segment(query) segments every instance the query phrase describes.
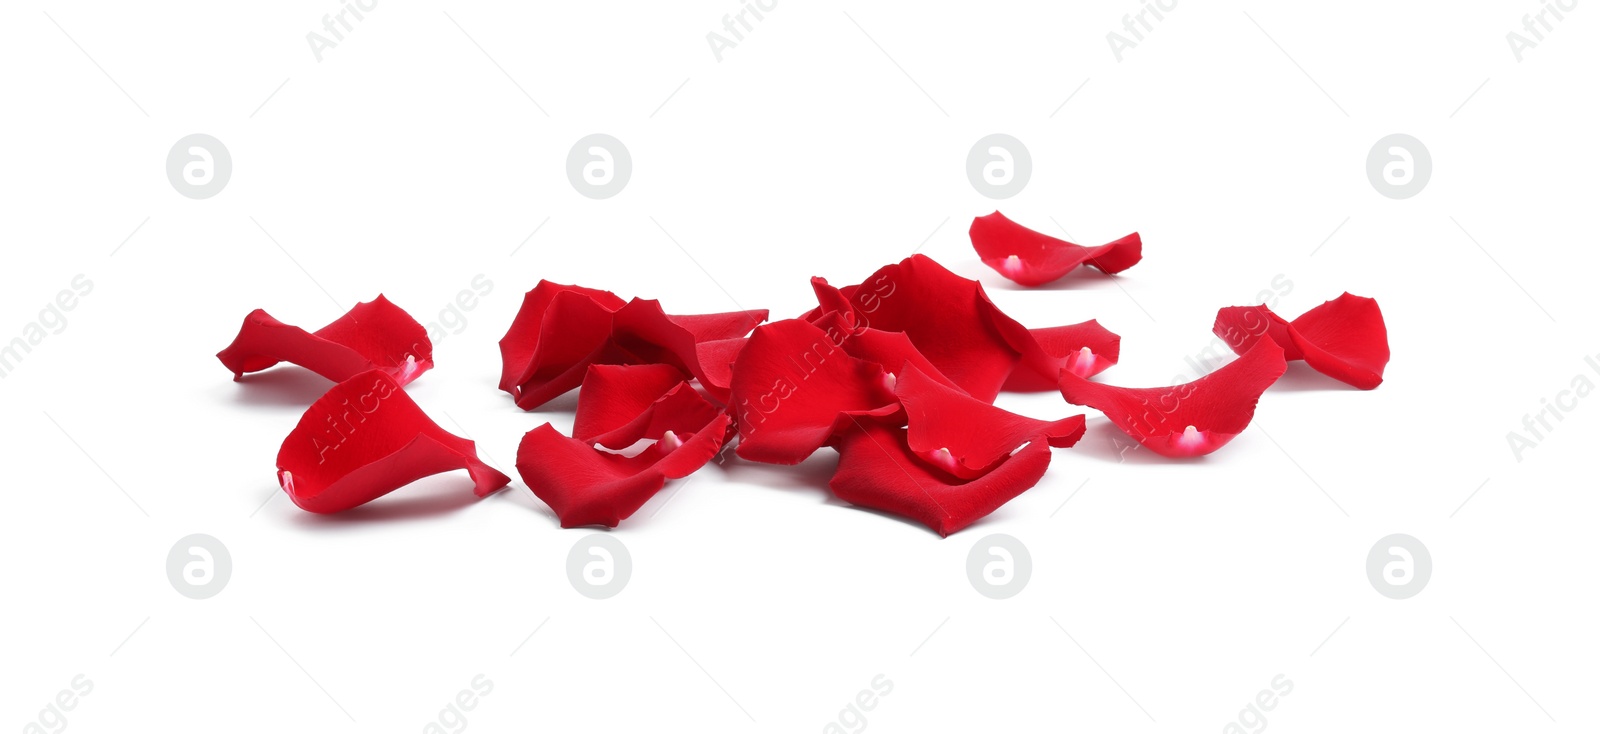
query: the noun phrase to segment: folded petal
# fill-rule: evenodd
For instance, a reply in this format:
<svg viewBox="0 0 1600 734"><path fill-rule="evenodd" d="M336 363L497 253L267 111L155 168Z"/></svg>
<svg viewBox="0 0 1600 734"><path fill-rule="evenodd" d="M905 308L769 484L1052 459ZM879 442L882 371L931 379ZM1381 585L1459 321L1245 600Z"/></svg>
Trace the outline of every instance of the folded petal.
<svg viewBox="0 0 1600 734"><path fill-rule="evenodd" d="M1023 354L1021 360L1002 388L1014 392L1039 392L1057 389L1060 374L1064 369L1084 378L1092 377L1117 363L1120 353L1120 336L1103 327L1095 320L1069 325L1027 330L996 309L996 325L1009 342Z"/></svg>
<svg viewBox="0 0 1600 734"><path fill-rule="evenodd" d="M311 406L282 444L277 460L279 483L295 504L314 513L333 513L359 506L421 478L456 469L466 469L473 480L475 493L481 498L506 485L510 478L479 460L473 442L448 433L431 421L401 388L398 382L382 370L366 371L337 384Z"/></svg>
<svg viewBox="0 0 1600 734"><path fill-rule="evenodd" d="M237 336L217 357L239 380L243 374L263 370L282 362L297 364L338 383L369 369L380 369L394 377L403 386L433 366L431 343L423 326L380 294L374 301L359 304L335 321L314 332L280 322L259 308L247 315Z"/></svg>
<svg viewBox="0 0 1600 734"><path fill-rule="evenodd" d="M1073 446L1085 432L1085 420L1082 414L1051 422L1021 416L972 398L961 392L941 384L908 365L898 375L895 391L906 411L908 430L907 445L912 454L962 479L974 479L988 473L1025 443L1043 441L1052 446L1063 448Z"/></svg>
<svg viewBox="0 0 1600 734"><path fill-rule="evenodd" d="M1087 264L1109 274L1121 272L1139 262L1142 257L1142 241L1137 232L1107 244L1096 247L1085 247L1032 230L1010 220L997 211L989 215L975 218L969 229L969 236L974 248L985 263L1005 277L1025 286L1037 286L1056 280L1080 265Z"/></svg>
<svg viewBox="0 0 1600 734"><path fill-rule="evenodd" d="M728 437L729 416L720 413L698 431L682 437L668 431L661 440L633 457L597 450L585 442L566 437L547 423L526 434L519 445L517 468L529 488L557 514L563 528L597 525L614 527L635 512L669 480L688 476L716 456Z"/></svg>
<svg viewBox="0 0 1600 734"><path fill-rule="evenodd" d="M1101 410L1106 417L1135 440L1163 456L1178 458L1198 456L1217 450L1245 429L1252 417L1261 394L1287 369L1282 349L1269 340L1263 340L1237 360L1193 382L1161 388L1122 388L1092 382L1067 371L1061 374L1060 389L1067 402Z"/></svg>
<svg viewBox="0 0 1600 734"><path fill-rule="evenodd" d="M707 391L714 394L726 395L730 385L732 376L732 366L740 352L748 341L744 336L739 338L719 339L699 342L696 346L696 355L702 372L698 378Z"/></svg>
<svg viewBox="0 0 1600 734"><path fill-rule="evenodd" d="M860 284L835 290L824 280L814 277L813 284L823 305L806 316L814 317L842 299L854 313L853 325L889 332L903 332L933 366L973 397L992 402L1022 355L996 328L992 314L997 311L984 293L980 283L956 275L924 255L915 255L896 264L885 266Z"/></svg>
<svg viewBox="0 0 1600 734"><path fill-rule="evenodd" d="M842 457L829 486L836 497L856 505L883 511L918 521L945 536L963 529L1038 483L1052 458L1044 441L1033 441L983 475L969 480L952 476L915 457L907 445L907 430L869 421L862 421L842 433L834 442Z"/></svg>
<svg viewBox="0 0 1600 734"><path fill-rule="evenodd" d="M693 434L723 411L704 399L685 380L688 376L672 365L591 365L580 390L572 437L586 444L599 444L615 450L625 449L644 439L659 439L669 430L681 435Z"/></svg>
<svg viewBox="0 0 1600 734"><path fill-rule="evenodd" d="M879 364L850 356L826 331L801 319L787 319L758 327L734 363L730 406L740 438L736 451L742 458L769 463L797 464L827 443L836 432L859 417L879 417L897 414L901 408L889 385L889 376Z"/></svg>
<svg viewBox="0 0 1600 734"><path fill-rule="evenodd" d="M892 376L903 365L910 365L937 382L965 394L955 382L946 376L922 354L904 332L889 332L862 326L852 326L853 314L830 311L811 322L825 332L834 343L841 344L846 353L856 358L876 363Z"/></svg>
<svg viewBox="0 0 1600 734"><path fill-rule="evenodd" d="M1212 332L1222 339L1237 354L1243 354L1251 349L1264 337L1274 342L1285 351L1286 360L1296 360L1305 359L1303 354L1290 335L1291 325L1264 305L1226 307L1219 309Z"/></svg>
<svg viewBox="0 0 1600 734"><path fill-rule="evenodd" d="M525 297L517 316L499 343L503 361L500 389L511 394L520 408L531 410L579 386L589 364L624 361L610 341L612 314L624 306L623 300L610 292L540 281Z"/></svg>
<svg viewBox="0 0 1600 734"><path fill-rule="evenodd" d="M758 310L698 315L668 315L662 309L658 301L635 298L614 315L613 338L617 346L631 356L632 362L671 364L694 376L714 399L725 402L727 395L724 383L719 385L720 365L708 369L701 364L698 344L742 337L766 319L768 314L767 310Z"/></svg>
<svg viewBox="0 0 1600 734"><path fill-rule="evenodd" d="M1336 299L1325 302L1288 323L1265 306L1229 307L1219 310L1213 330L1236 352L1242 354L1265 337L1282 347L1288 360L1304 359L1314 370L1361 389L1369 390L1381 385L1383 372L1390 357L1386 326L1376 300L1344 293Z"/></svg>

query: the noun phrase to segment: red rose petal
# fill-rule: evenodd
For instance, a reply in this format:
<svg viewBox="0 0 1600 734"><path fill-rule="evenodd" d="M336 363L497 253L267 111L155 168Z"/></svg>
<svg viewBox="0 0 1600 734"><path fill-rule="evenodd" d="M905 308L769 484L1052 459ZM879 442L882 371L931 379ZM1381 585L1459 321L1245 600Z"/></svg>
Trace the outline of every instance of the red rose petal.
<svg viewBox="0 0 1600 734"><path fill-rule="evenodd" d="M508 484L509 477L478 460L473 442L448 433L431 421L401 388L397 381L381 370L369 370L337 384L311 406L282 444L277 460L279 483L296 505L314 513L333 513L359 506L421 478L456 469L467 469L474 482L476 495L483 497Z"/></svg>
<svg viewBox="0 0 1600 734"><path fill-rule="evenodd" d="M670 479L682 478L694 472L715 457L726 440L731 419L725 414L718 414L709 424L685 438L668 431L664 438L633 457L597 450L584 442L564 436L547 423L526 434L519 445L517 469L531 490L557 514L563 528L597 525L614 527L635 512Z"/></svg>
<svg viewBox="0 0 1600 734"><path fill-rule="evenodd" d="M694 315L667 315L657 301L636 298L615 313L613 325L613 337L617 345L637 362L671 364L681 368L698 379L712 396L720 401L726 401L727 393L717 378L721 376L719 368L713 368L710 373L701 365L698 348L700 343L743 337L768 317L768 311L760 310Z"/></svg>
<svg viewBox="0 0 1600 734"><path fill-rule="evenodd" d="M963 529L1038 483L1052 458L1044 441L1032 442L980 477L966 481L934 468L912 455L907 443L907 430L862 420L852 426L835 440L842 458L829 486L834 494L847 502L913 519L945 536Z"/></svg>
<svg viewBox="0 0 1600 734"><path fill-rule="evenodd" d="M1085 416L1077 415L1052 422L1017 415L975 399L939 383L908 365L898 376L895 391L906 411L908 426L907 445L913 454L962 479L974 479L988 473L1020 446L1031 441L1045 441L1052 446L1063 448L1074 445L1085 432Z"/></svg>
<svg viewBox="0 0 1600 734"><path fill-rule="evenodd" d="M1290 322L1285 321L1265 306L1222 308L1218 313L1213 331L1237 353L1243 353L1265 336L1284 349L1287 360L1304 359L1314 370L1361 389L1369 390L1381 385L1383 372L1390 357L1386 326L1376 300L1344 293L1336 299L1325 302Z"/></svg>
<svg viewBox="0 0 1600 734"><path fill-rule="evenodd" d="M1265 336L1285 350L1285 359L1291 361L1305 358L1290 335L1291 325L1264 305L1227 307L1219 309L1212 331L1232 348L1236 354L1244 354Z"/></svg>
<svg viewBox="0 0 1600 734"><path fill-rule="evenodd" d="M572 437L586 444L599 444L615 450L625 449L644 439L660 439L668 430L687 435L697 431L723 411L704 399L685 380L686 376L676 366L656 365L591 365L580 392Z"/></svg>
<svg viewBox="0 0 1600 734"><path fill-rule="evenodd" d="M917 349L908 336L901 332L888 332L866 327L850 327L853 314L830 312L812 322L824 331L834 343L842 345L846 353L856 358L876 363L892 375L904 365L910 365L938 383L965 394L957 384L941 372Z"/></svg>
<svg viewBox="0 0 1600 734"><path fill-rule="evenodd" d="M719 339L699 342L696 346L696 354L701 370L700 381L710 394L727 395L732 377L732 367L739 353L747 342L748 338L740 337L728 339Z"/></svg>
<svg viewBox="0 0 1600 734"><path fill-rule="evenodd" d="M688 378L687 374L675 366L663 364L638 365L589 365L581 386L573 428L573 438L590 443L597 442L596 437L621 427L636 419L657 400ZM619 449L631 444L620 446L610 446Z"/></svg>
<svg viewBox="0 0 1600 734"><path fill-rule="evenodd" d="M734 364L730 405L741 440L735 451L743 458L770 463L797 464L827 443L838 430L851 422L853 416L886 416L899 412L899 404L889 386L888 376L879 364L851 357L826 331L801 319L787 319L758 327Z"/></svg>
<svg viewBox="0 0 1600 734"><path fill-rule="evenodd" d="M1164 388L1122 388L1088 381L1069 372L1062 373L1060 384L1062 393L1068 403L1096 408L1121 429L1140 443L1161 455L1174 458L1200 456L1216 450L1240 433L1249 424L1260 396L1286 369L1283 350L1269 341L1262 341L1239 359L1193 382Z"/></svg>
<svg viewBox="0 0 1600 734"><path fill-rule="evenodd" d="M540 281L525 297L517 316L499 343L503 361L500 389L511 394L520 408L531 410L579 386L590 363L622 361L610 341L612 314L626 304L610 292Z"/></svg>
<svg viewBox="0 0 1600 734"><path fill-rule="evenodd" d="M259 308L247 315L236 338L216 356L239 379L246 373L261 371L282 362L297 364L338 383L373 368L383 370L405 385L432 366L432 345L423 326L380 294L374 301L359 304L335 321L314 332L280 322Z"/></svg>
<svg viewBox="0 0 1600 734"><path fill-rule="evenodd" d="M975 398L992 402L1022 355L995 327L993 314L995 310L978 282L960 277L924 255L916 255L880 269L861 284L838 289L838 294L822 278L812 278L822 307L806 315L815 318L841 298L854 310L853 324L889 332L904 332L915 346L938 370Z"/></svg>
<svg viewBox="0 0 1600 734"><path fill-rule="evenodd" d="M678 316L665 314L657 301L638 299L626 302L609 292L541 281L525 298L520 312L500 344L503 358L501 389L511 393L519 406L529 411L580 385L588 367L593 364L670 364L701 380L707 391L719 400L726 399L726 365L716 364L708 371L699 363L699 344L738 338L766 318L767 311L754 311ZM713 358L725 352L711 351Z"/></svg>
<svg viewBox="0 0 1600 734"><path fill-rule="evenodd" d="M1138 263L1142 257L1142 240L1136 232L1100 247L1085 247L1040 233L1015 223L997 211L989 215L975 218L969 229L969 236L974 248L985 263L1005 277L1024 286L1038 286L1055 280L1083 264L1091 265L1108 274L1118 273Z"/></svg>
<svg viewBox="0 0 1600 734"><path fill-rule="evenodd" d="M1003 386L1004 390L1016 392L1039 392L1057 389L1061 371L1067 370L1081 377L1092 377L1117 363L1120 355L1120 336L1106 329L1095 320L1069 325L1036 329L1027 329L995 309L995 324L1010 343L1022 353L1022 360Z"/></svg>

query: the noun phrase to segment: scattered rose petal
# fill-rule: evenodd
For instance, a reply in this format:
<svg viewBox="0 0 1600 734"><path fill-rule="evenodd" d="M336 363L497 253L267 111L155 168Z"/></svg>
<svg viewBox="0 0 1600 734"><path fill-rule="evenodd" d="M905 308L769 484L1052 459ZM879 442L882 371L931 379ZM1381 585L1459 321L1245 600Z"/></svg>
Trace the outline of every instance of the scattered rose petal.
<svg viewBox="0 0 1600 734"><path fill-rule="evenodd" d="M935 381L952 389L965 393L954 381L947 377L921 353L903 332L889 332L867 327L852 327L849 322L854 315L838 312L829 312L812 322L822 329L834 343L842 345L846 353L856 358L876 363L887 372L908 364Z"/></svg>
<svg viewBox="0 0 1600 734"><path fill-rule="evenodd" d="M709 423L721 410L700 396L679 369L670 365L591 365L581 387L572 437L587 444L600 444L610 449L623 450L645 439L660 439L665 435L675 433L693 433Z"/></svg>
<svg viewBox="0 0 1600 734"><path fill-rule="evenodd" d="M526 434L518 447L517 469L532 492L553 509L564 528L594 525L614 527L635 512L671 479L678 479L693 473L717 455L727 438L731 418L720 413L710 422L689 436L670 431L642 453L629 457L596 449L582 441L567 437L547 423Z"/></svg>
<svg viewBox="0 0 1600 734"><path fill-rule="evenodd" d="M955 477L914 456L908 446L906 429L861 420L834 440L842 458L829 486L836 496L855 505L879 510L915 520L945 536L961 530L1038 483L1051 459L1049 447L1042 441L1031 442L985 474L970 480Z"/></svg>
<svg viewBox="0 0 1600 734"><path fill-rule="evenodd" d="M1077 415L1052 422L1016 415L938 383L909 364L899 372L895 392L905 409L908 427L907 443L911 453L962 479L974 479L988 473L1025 443L1043 441L1052 446L1063 448L1073 446L1085 432L1085 416Z"/></svg>
<svg viewBox="0 0 1600 734"><path fill-rule="evenodd" d="M699 360L698 344L742 337L768 318L767 310L760 310L694 315L668 315L662 309L658 301L635 298L614 315L613 338L617 346L635 363L658 363L674 365L697 378L714 399L727 402L726 382L718 384L721 377L720 364L709 373Z"/></svg>
<svg viewBox="0 0 1600 734"><path fill-rule="evenodd" d="M766 318L767 311L754 311L680 316L665 314L656 300L636 299L626 302L609 292L541 281L525 298L518 315L500 344L503 360L500 388L514 396L518 406L529 411L579 386L590 364L671 364L700 380L709 393L720 401L726 398L726 376L719 363L709 373L701 366L698 347L702 343L741 337Z"/></svg>
<svg viewBox="0 0 1600 734"><path fill-rule="evenodd" d="M1344 293L1336 299L1327 301L1288 323L1265 306L1229 307L1219 310L1213 329L1236 353L1243 354L1264 337L1280 345L1289 360L1303 359L1317 371L1363 390L1369 390L1381 385L1383 372L1390 357L1386 327L1381 311L1374 299Z"/></svg>
<svg viewBox="0 0 1600 734"><path fill-rule="evenodd" d="M743 458L769 463L795 464L805 459L858 417L881 417L899 413L900 405L890 388L885 370L879 364L852 357L824 330L802 319L789 319L757 327L734 364L730 406L741 439L735 451Z"/></svg>
<svg viewBox="0 0 1600 734"><path fill-rule="evenodd" d="M280 322L259 308L246 316L237 337L216 356L239 380L243 374L264 370L281 362L296 364L338 383L369 369L381 369L404 386L432 366L432 345L423 326L381 294L371 302L360 303L338 319L314 332Z"/></svg>
<svg viewBox="0 0 1600 734"><path fill-rule="evenodd" d="M732 367L739 353L748 341L745 337L701 341L696 346L696 354L701 370L699 379L708 392L723 395L727 394L732 378Z"/></svg>
<svg viewBox="0 0 1600 734"><path fill-rule="evenodd" d="M984 293L980 283L956 275L924 255L915 255L900 262L880 269L861 284L835 289L820 277L811 279L821 305L805 318L815 318L842 301L854 311L853 325L889 332L903 332L933 366L973 397L991 403L1021 357L1021 352L1008 341L996 327L993 314L998 312Z"/></svg>
<svg viewBox="0 0 1600 734"><path fill-rule="evenodd" d="M1087 378L1098 374L1116 363L1120 355L1120 336L1106 329L1095 320L1069 325L1036 329L1027 329L994 308L994 322L1002 334L1022 354L1022 358L1003 386L1005 390L1016 392L1040 392L1058 389L1059 374L1065 369L1076 375Z"/></svg>
<svg viewBox="0 0 1600 734"><path fill-rule="evenodd" d="M335 513L362 505L421 478L456 469L466 469L473 480L475 493L481 498L506 485L510 478L479 460L473 442L448 433L430 420L392 377L382 370L370 370L338 383L310 407L282 444L277 460L279 483L296 505L314 513Z"/></svg>
<svg viewBox="0 0 1600 734"><path fill-rule="evenodd" d="M1287 369L1282 348L1265 339L1237 360L1193 382L1162 388L1122 388L1095 383L1066 371L1061 374L1060 389L1067 402L1096 408L1129 436L1162 456L1181 458L1208 454L1230 441L1249 424L1260 396Z"/></svg>
<svg viewBox="0 0 1600 734"><path fill-rule="evenodd" d="M624 306L624 301L610 292L541 281L524 296L523 304L505 336L499 342L503 362L500 389L510 393L522 409L531 410L579 386L590 364L624 361L610 340L612 314Z"/></svg>
<svg viewBox="0 0 1600 734"><path fill-rule="evenodd" d="M1024 286L1038 286L1055 280L1083 264L1091 265L1108 274L1118 273L1138 263L1142 257L1142 241L1137 232L1102 246L1086 247L1049 236L1017 224L997 211L989 215L975 218L968 233L974 248L985 263L1005 277Z"/></svg>

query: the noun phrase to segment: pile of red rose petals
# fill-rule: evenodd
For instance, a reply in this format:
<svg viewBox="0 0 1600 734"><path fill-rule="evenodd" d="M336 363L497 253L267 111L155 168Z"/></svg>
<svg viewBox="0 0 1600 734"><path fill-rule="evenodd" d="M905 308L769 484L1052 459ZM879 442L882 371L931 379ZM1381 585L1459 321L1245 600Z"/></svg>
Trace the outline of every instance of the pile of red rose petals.
<svg viewBox="0 0 1600 734"><path fill-rule="evenodd" d="M697 472L729 448L743 460L792 466L829 447L840 457L828 489L848 503L909 518L947 536L974 523L1041 481L1056 449L1072 447L1086 432L1083 414L1039 421L994 406L998 393L1059 391L1067 403L1093 408L1142 446L1163 457L1196 458L1221 448L1246 429L1262 396L1294 360L1358 389L1376 388L1389 359L1386 328L1376 301L1346 293L1288 322L1262 305L1219 309L1213 330L1240 358L1188 384L1146 388L1117 387L1091 379L1118 362L1121 338L1094 321L1030 329L1001 312L978 282L956 275L924 255L882 267L859 284L839 287L811 278L818 306L797 317L769 322L766 310L671 316L655 300L625 300L611 292L542 281L529 292L503 340L500 387L524 410L535 409L576 388L579 393L570 437L547 422L522 436L515 467L534 494L553 509L563 527L618 526L672 480ZM432 347L421 325L381 295L314 333L282 323L260 310L250 313L234 341L217 356L236 378L287 361L338 382L309 408L279 449L279 483L298 507L328 514L355 508L428 475L465 468L480 498L508 485L510 478L479 460L473 442L441 430L407 395L403 386L433 366ZM1052 282L1084 263L1113 276L1143 258L1138 232L1100 247L1084 247L1028 229L996 213L974 219L969 234L979 257L1002 276L1028 287Z"/></svg>

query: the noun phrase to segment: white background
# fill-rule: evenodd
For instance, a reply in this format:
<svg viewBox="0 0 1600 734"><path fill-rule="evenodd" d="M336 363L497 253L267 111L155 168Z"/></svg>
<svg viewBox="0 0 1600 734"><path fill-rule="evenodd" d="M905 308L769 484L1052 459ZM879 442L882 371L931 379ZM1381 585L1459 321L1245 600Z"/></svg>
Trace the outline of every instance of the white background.
<svg viewBox="0 0 1600 734"><path fill-rule="evenodd" d="M41 3L24 0L0 9L0 97L5 103L0 340L15 338L78 273L95 288L0 384L5 622L0 628L0 726L21 731L80 673L95 686L66 716L73 731L422 731L480 673L495 686L467 716L471 729L820 731L881 673L894 687L865 718L874 731L986 730L1221 731L1280 673L1295 686L1265 718L1282 731L1581 731L1596 727L1593 449L1600 407L1582 401L1518 462L1506 438L1581 373L1600 346L1595 327L1596 11L1581 3L1518 62L1505 40L1540 3L1180 4L1118 62L1105 38L1139 2L971 4L782 2L719 62L705 40L740 3L381 3L319 63L305 38L338 3ZM1116 452L1116 431L1094 412L1083 443L1056 456L1042 484L952 538L829 498L830 451L796 469L729 462L675 483L612 533L632 551L633 580L616 598L595 602L568 585L565 556L590 530L563 530L523 484L474 503L463 472L427 479L342 518L311 517L280 496L272 465L281 439L327 383L288 366L241 385L213 358L252 307L313 329L381 291L427 324L481 273L495 285L409 393L444 427L476 439L485 458L509 474L519 436L548 419L567 429L571 397L528 415L497 390L498 341L526 290L541 278L659 299L674 313L766 307L782 318L812 306L807 275L852 283L921 247L1032 327L1096 318L1123 336L1122 362L1100 378L1118 385L1163 385L1208 347L1215 309L1250 302L1280 274L1294 285L1277 307L1291 317L1346 290L1380 300L1395 355L1379 390L1355 392L1297 366L1263 398L1255 425L1220 453L1188 464ZM994 131L1017 136L1032 151L1033 180L999 208L1021 223L1092 244L1140 230L1147 259L1114 282L1093 272L1024 292L982 267L967 244L966 223L997 208L966 180L967 149ZM633 153L634 177L615 199L579 197L563 170L571 143L595 131L617 136ZM235 567L226 589L207 601L181 597L166 580L166 555L178 538L198 531L226 543ZM1419 537L1434 557L1430 585L1404 602L1379 596L1365 577L1368 548L1395 531ZM206 201L178 196L163 171L172 143L195 131L218 137L234 158L230 184ZM1012 534L1033 553L1030 585L1005 602L980 597L966 580L966 554L987 533ZM1414 199L1380 197L1365 175L1367 150L1396 131L1418 137L1433 154L1433 179ZM1002 397L1002 406L1048 418L1073 409L1047 394Z"/></svg>

